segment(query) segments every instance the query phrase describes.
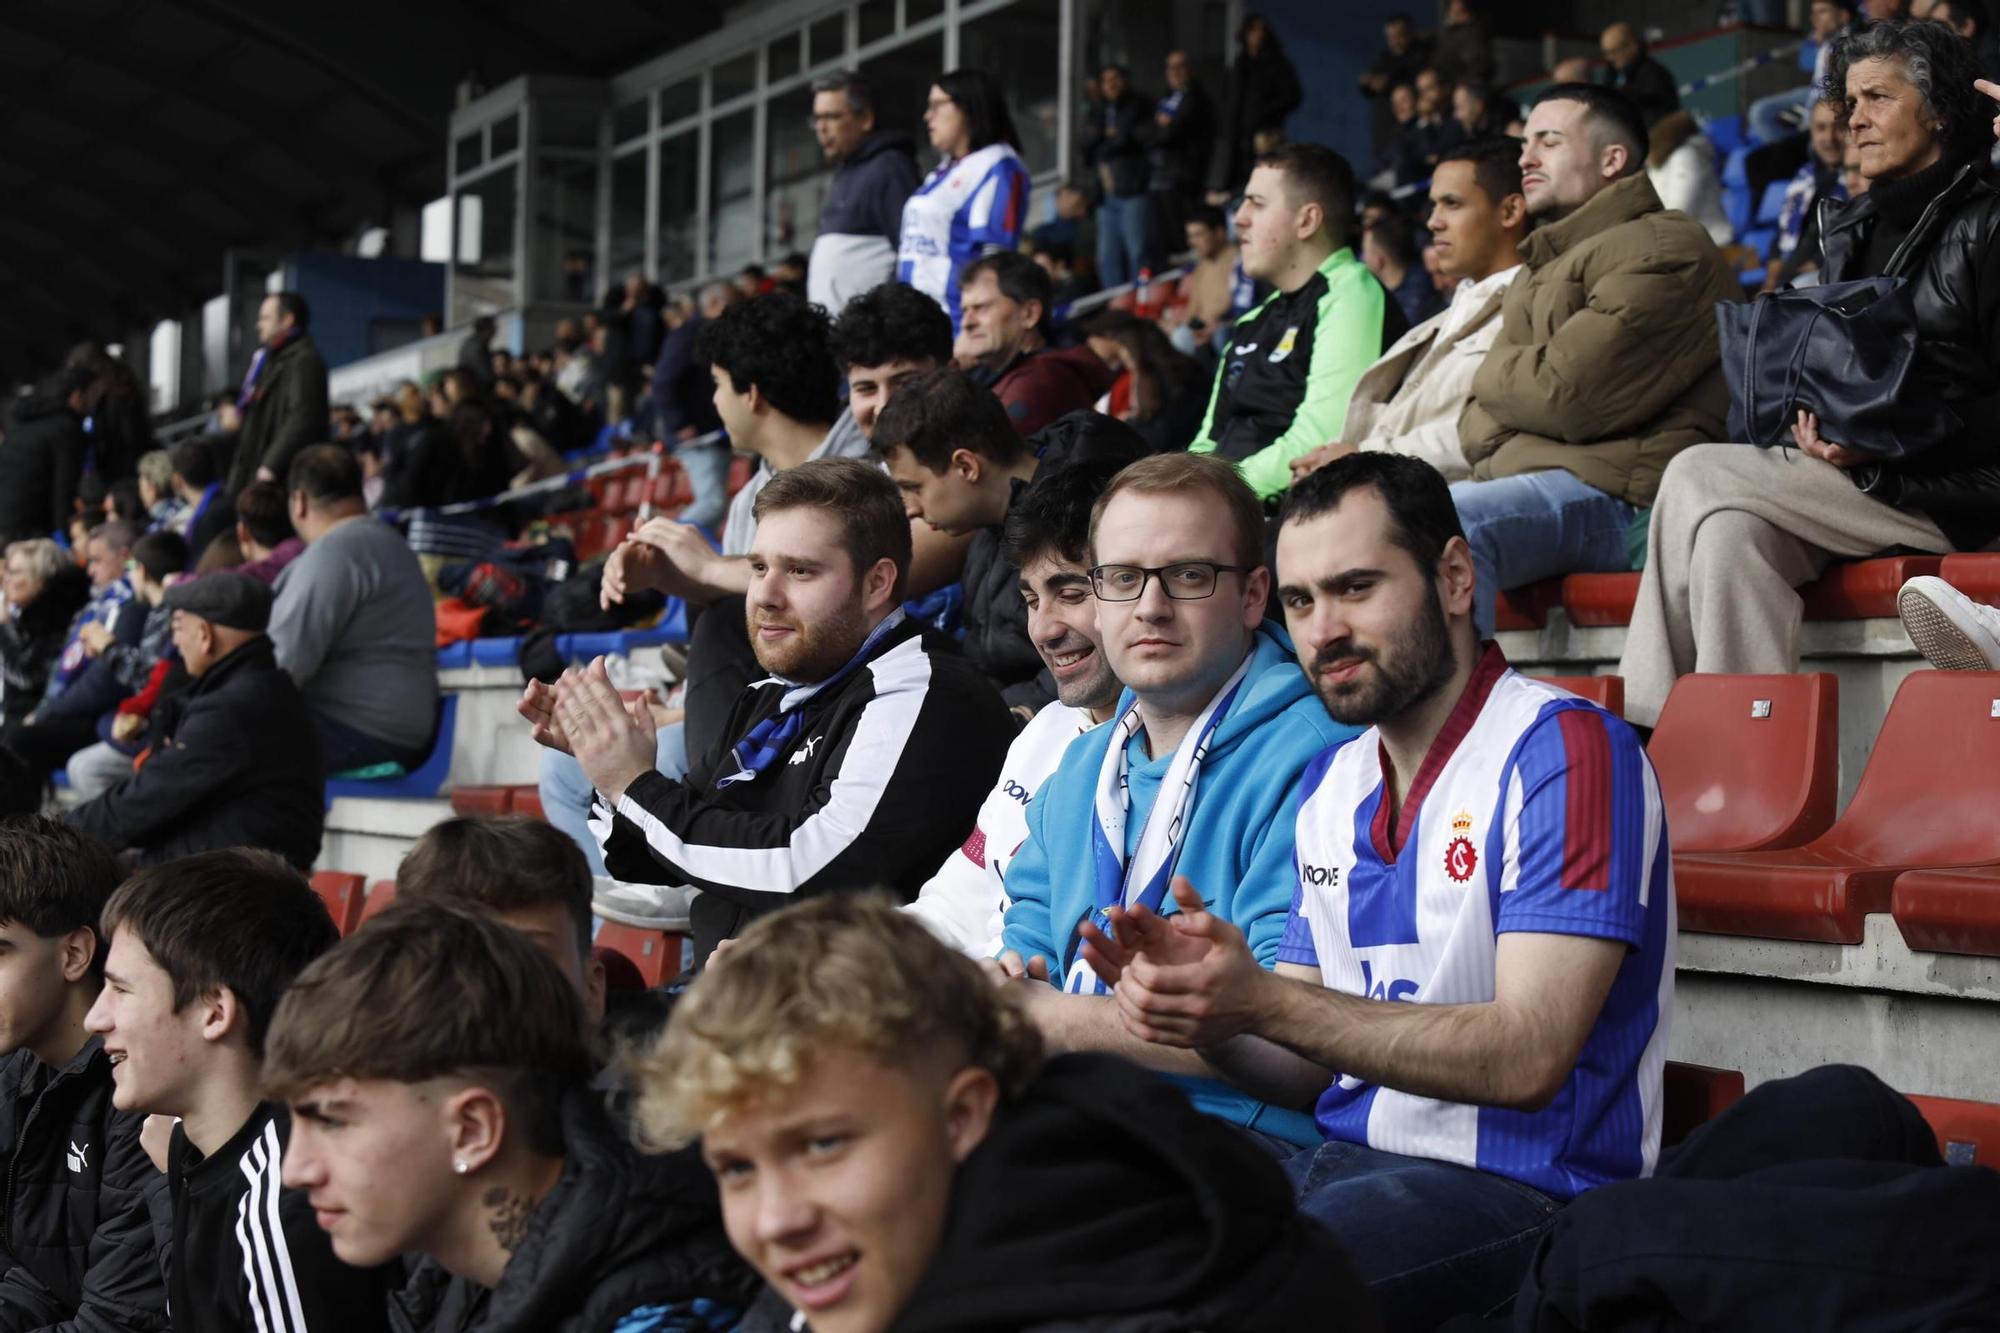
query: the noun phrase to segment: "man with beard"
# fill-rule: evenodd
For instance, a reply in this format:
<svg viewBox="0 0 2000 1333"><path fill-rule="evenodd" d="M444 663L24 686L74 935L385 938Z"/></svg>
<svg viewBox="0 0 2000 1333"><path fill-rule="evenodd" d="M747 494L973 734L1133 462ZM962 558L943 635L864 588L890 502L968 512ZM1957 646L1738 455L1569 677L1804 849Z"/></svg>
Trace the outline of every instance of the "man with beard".
<svg viewBox="0 0 2000 1333"><path fill-rule="evenodd" d="M1658 1155L1676 929L1667 835L1658 784L1633 731L1617 718L1570 694L1518 675L1472 630L1474 564L1442 476L1415 459L1369 453L1340 458L1288 494L1278 540L1279 594L1303 665L1332 716L1373 729L1314 761L1299 784L1296 886L1275 973L1260 967L1239 929L1178 884L1179 915L1113 914L1110 935L1093 930L1088 951L1101 974L1116 979L1120 1013L1134 1036L1204 1058L1239 1084L1282 1106L1315 1104L1324 1143L1287 1163L1304 1211L1334 1231L1382 1305L1390 1328L1431 1328L1459 1313L1485 1313L1517 1289L1536 1240L1565 1202L1593 1186L1650 1174Z"/></svg>
<svg viewBox="0 0 2000 1333"><path fill-rule="evenodd" d="M973 667L904 615L901 606L911 548L909 524L895 487L879 469L854 459L808 461L770 478L756 500L757 529L748 559L747 630L765 678L746 689L729 715L722 744L696 757L682 781L657 772L655 729L642 701L626 706L598 660L550 685L530 681L520 706L540 744L573 753L596 793L590 824L611 874L627 884L599 889L593 906L598 916L653 925L668 894L655 886L687 885L700 890L690 911L697 962L759 915L813 893L887 886L908 898L964 837L999 768L1013 731L1003 703Z"/></svg>

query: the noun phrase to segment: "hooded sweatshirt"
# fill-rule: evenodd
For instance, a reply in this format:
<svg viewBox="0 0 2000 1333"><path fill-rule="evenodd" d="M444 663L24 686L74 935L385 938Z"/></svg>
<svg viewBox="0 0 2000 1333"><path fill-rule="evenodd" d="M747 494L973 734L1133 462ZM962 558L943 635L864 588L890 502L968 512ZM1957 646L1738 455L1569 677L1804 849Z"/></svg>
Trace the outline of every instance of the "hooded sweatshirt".
<svg viewBox="0 0 2000 1333"><path fill-rule="evenodd" d="M830 183L808 262L808 299L837 316L851 297L894 278L904 204L922 180L908 135L879 130L869 134L837 168Z"/></svg>
<svg viewBox="0 0 2000 1333"><path fill-rule="evenodd" d="M937 1251L890 1333L998 1333L1002 1330L1063 1330L1067 1333L1248 1333L1311 1328L1336 1333L1365 1333L1380 1327L1371 1298L1330 1236L1298 1213L1284 1175L1261 1147L1192 1109L1180 1094L1126 1062L1104 1055L1055 1057L1021 1096L999 1108L988 1135L957 1169L951 1206ZM794 1328L787 1304L768 1291L742 1327L745 1333Z"/></svg>
<svg viewBox="0 0 2000 1333"><path fill-rule="evenodd" d="M1243 930L1260 965L1273 967L1296 882L1292 812L1297 781L1315 755L1360 733L1329 718L1294 657L1284 630L1267 621L1254 635L1251 668L1210 742L1175 865L1216 912ZM1099 725L1070 745L1055 775L1035 794L1028 811L1028 836L1008 869L1003 949L1047 959L1051 976L1066 976L1077 951L1077 927L1096 910L1092 838L1098 775L1117 726ZM1271 1106L1216 1080L1176 1077L1198 1109L1304 1146L1322 1141L1308 1113ZM1172 754L1146 761L1142 748L1131 764L1127 855L1158 793ZM1167 915L1176 909L1170 896L1159 909Z"/></svg>

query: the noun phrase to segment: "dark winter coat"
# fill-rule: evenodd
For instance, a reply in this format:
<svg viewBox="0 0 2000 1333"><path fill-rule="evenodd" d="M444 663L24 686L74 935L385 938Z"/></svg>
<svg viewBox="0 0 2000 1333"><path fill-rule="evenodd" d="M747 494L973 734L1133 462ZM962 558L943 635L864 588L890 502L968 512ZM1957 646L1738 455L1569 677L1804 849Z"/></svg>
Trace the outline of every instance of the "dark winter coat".
<svg viewBox="0 0 2000 1333"><path fill-rule="evenodd" d="M11 724L24 720L42 701L50 675L68 642L70 622L90 598L89 576L78 566L63 565L19 616L0 621L0 723Z"/></svg>
<svg viewBox="0 0 2000 1333"><path fill-rule="evenodd" d="M900 241L904 204L922 181L908 134L878 130L871 132L837 168L830 183L817 228L820 234L879 236L893 246Z"/></svg>
<svg viewBox="0 0 2000 1333"><path fill-rule="evenodd" d="M1223 175L1215 183L1224 190L1239 191L1247 182L1253 163L1252 137L1264 130L1282 133L1287 118L1302 104L1303 92L1297 71L1273 35L1268 36L1256 57L1240 51L1229 72L1228 91L1225 105Z"/></svg>
<svg viewBox="0 0 2000 1333"><path fill-rule="evenodd" d="M1017 433L1028 438L1069 413L1090 408L1113 385L1117 374L1085 344L1069 348L1045 348L1015 357L989 385L1001 403Z"/></svg>
<svg viewBox="0 0 2000 1333"><path fill-rule="evenodd" d="M166 1185L138 1142L143 1115L114 1111L111 1066L99 1038L92 1037L66 1067L54 1070L25 1049L0 1062L0 1142L9 1146L4 1195L0 1201L0 1329L82 1333L150 1333L168 1329L165 1288L155 1249L148 1194Z"/></svg>
<svg viewBox="0 0 2000 1333"><path fill-rule="evenodd" d="M1227 1123L1194 1110L1177 1088L1116 1058L1092 1054L1053 1058L1022 1096L1000 1109L985 1140L960 1164L939 1248L890 1333L1257 1333L1301 1329L1364 1333L1380 1328L1372 1298L1331 1236L1299 1213L1286 1178L1265 1150ZM787 1303L768 1291L742 1327L743 1333L773 1333L793 1327Z"/></svg>
<svg viewBox="0 0 2000 1333"><path fill-rule="evenodd" d="M1113 104L1091 103L1079 126L1079 147L1084 160L1098 171L1100 181L1112 196L1128 197L1144 193L1149 187L1150 167L1148 153L1154 107L1150 100L1128 89Z"/></svg>
<svg viewBox="0 0 2000 1333"><path fill-rule="evenodd" d="M0 445L0 545L65 531L82 470L86 443L81 422L63 397L44 389L20 401Z"/></svg>
<svg viewBox="0 0 2000 1333"><path fill-rule="evenodd" d="M1677 83L1670 70L1649 55L1644 55L1625 71L1608 70L1604 81L1606 85L1622 92L1636 105L1649 129L1660 119L1679 108L1680 103Z"/></svg>
<svg viewBox="0 0 2000 1333"><path fill-rule="evenodd" d="M319 851L324 817L324 780L317 734L304 699L289 675L278 667L270 640L260 636L209 667L184 697L161 706L178 710L159 724L164 738L133 777L69 812L70 821L119 850L137 850L139 865L151 865L202 851L245 846L275 851L303 870L310 868Z"/></svg>
<svg viewBox="0 0 2000 1333"><path fill-rule="evenodd" d="M224 494L232 499L255 480L259 467L269 470L283 486L291 462L301 449L330 440L327 366L309 333L292 341L269 357L260 375L244 417Z"/></svg>
<svg viewBox="0 0 2000 1333"><path fill-rule="evenodd" d="M1192 79L1183 91L1167 125L1155 125L1151 132L1151 189L1192 195L1205 188L1216 134L1216 110L1203 82ZM1171 94L1154 111L1168 111ZM1174 237L1174 249L1180 245L1179 237Z"/></svg>

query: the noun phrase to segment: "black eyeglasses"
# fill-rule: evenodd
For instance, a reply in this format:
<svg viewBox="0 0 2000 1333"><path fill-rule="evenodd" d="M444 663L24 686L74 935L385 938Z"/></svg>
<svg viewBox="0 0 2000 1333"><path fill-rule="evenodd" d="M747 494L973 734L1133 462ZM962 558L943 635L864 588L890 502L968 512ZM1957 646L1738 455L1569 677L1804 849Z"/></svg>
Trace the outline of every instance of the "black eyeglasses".
<svg viewBox="0 0 2000 1333"><path fill-rule="evenodd" d="M1210 561L1185 561L1162 567L1143 567L1131 565L1100 565L1088 570L1094 593L1100 601L1125 602L1137 600L1143 595L1148 579L1157 577L1166 596L1175 600L1198 600L1210 597L1215 591L1221 573L1247 574L1252 567L1228 565Z"/></svg>

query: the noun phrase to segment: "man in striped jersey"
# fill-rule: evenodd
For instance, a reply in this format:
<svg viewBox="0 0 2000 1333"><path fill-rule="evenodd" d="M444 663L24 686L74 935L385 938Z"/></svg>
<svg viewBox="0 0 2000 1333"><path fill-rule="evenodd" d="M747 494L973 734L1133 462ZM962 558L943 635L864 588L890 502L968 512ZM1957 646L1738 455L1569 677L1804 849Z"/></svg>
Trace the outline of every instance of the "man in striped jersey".
<svg viewBox="0 0 2000 1333"><path fill-rule="evenodd" d="M1673 996L1674 907L1668 843L1658 784L1632 730L1619 719L1565 692L1520 676L1472 631L1474 565L1442 477L1420 460L1375 453L1346 456L1301 483L1288 497L1277 547L1281 599L1306 672L1333 717L1373 729L1313 762L1299 785L1295 895L1274 974L1258 967L1240 932L1179 884L1180 916L1113 919L1120 944L1094 937L1099 970L1117 976L1121 1011L1136 1036L1202 1052L1219 1071L1282 1106L1312 1103L1325 1142L1288 1163L1303 1209L1337 1234L1396 1327L1430 1328L1459 1313L1485 1313L1517 1289L1532 1247L1562 1204L1588 1188L1651 1173L1660 1146L1661 1082Z"/></svg>
<svg viewBox="0 0 2000 1333"><path fill-rule="evenodd" d="M172 1205L171 1235L156 1237L166 1253L169 1314L177 1330L254 1330L258 1333L362 1333L387 1328L386 1283L380 1270L350 1268L336 1259L303 1194L281 1187L281 1159L291 1126L284 1108L262 1099L261 1066L266 1032L281 993L304 967L338 940L324 903L300 874L267 852L228 850L200 854L139 872L116 891L104 910L103 929L110 939L103 992L85 1021L112 1061L116 1108L176 1118L165 1162Z"/></svg>

